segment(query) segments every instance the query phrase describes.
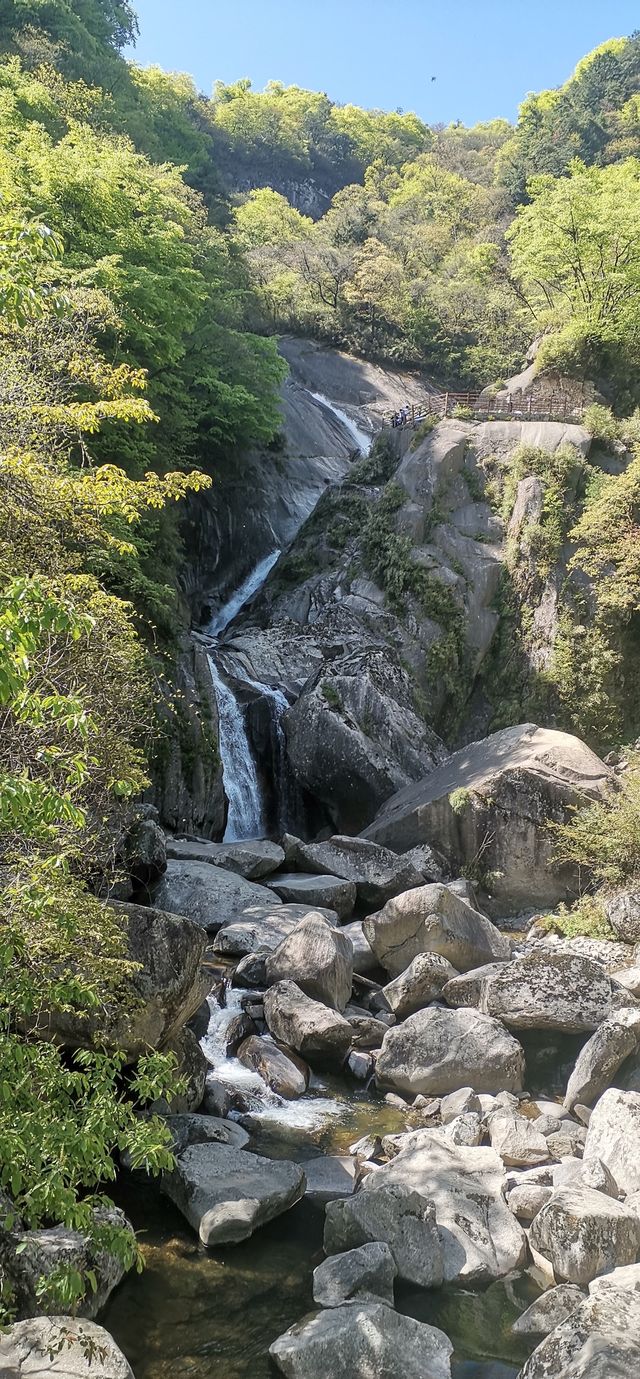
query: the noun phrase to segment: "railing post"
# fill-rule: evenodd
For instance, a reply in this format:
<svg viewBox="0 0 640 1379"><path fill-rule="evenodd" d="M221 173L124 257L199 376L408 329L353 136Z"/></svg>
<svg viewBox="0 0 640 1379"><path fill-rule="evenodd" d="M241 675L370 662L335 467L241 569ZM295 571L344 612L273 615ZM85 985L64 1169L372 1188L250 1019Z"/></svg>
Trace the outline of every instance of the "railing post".
<svg viewBox="0 0 640 1379"><path fill-rule="evenodd" d="M532 405L532 396L533 395L529 394L527 410L528 416L529 419L531 417Z"/></svg>
<svg viewBox="0 0 640 1379"><path fill-rule="evenodd" d="M445 395L444 416L446 418L448 414L449 392L447 391Z"/></svg>

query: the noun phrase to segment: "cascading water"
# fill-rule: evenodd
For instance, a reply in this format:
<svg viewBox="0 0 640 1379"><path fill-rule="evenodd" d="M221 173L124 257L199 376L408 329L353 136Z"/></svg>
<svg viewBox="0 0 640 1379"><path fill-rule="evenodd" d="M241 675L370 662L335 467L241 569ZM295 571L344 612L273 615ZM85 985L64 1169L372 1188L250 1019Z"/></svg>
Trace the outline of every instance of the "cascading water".
<svg viewBox="0 0 640 1379"><path fill-rule="evenodd" d="M224 788L229 804L225 841L238 841L263 837L267 830L267 810L259 774L248 733L245 710L227 681L214 651L208 658L219 711L219 746L223 769ZM240 677L241 682L268 702L271 712L278 808L278 829L284 832L288 823L289 807L286 762L286 744L282 720L290 704L281 690L252 679L243 673ZM210 636L217 639L223 635L240 612L262 587L282 552L275 550L264 557L212 618L207 629ZM373 437L358 425L356 421L322 394L313 392L314 399L331 412L351 438L359 454L369 455Z"/></svg>
<svg viewBox="0 0 640 1379"><path fill-rule="evenodd" d="M224 788L229 804L225 841L236 841L263 837L266 831L265 807L257 768L247 731L245 712L230 687L223 678L213 653L209 657L209 664L219 712L219 746L223 769ZM277 549L264 557L212 619L207 630L209 634L217 638L221 636L241 610L261 588L280 555ZM279 693L248 679L249 686L269 696Z"/></svg>
<svg viewBox="0 0 640 1379"><path fill-rule="evenodd" d="M334 415L351 436L360 455L367 456L370 452L373 440L372 435L363 429L345 412L324 395L320 393L312 393L311 396Z"/></svg>
<svg viewBox="0 0 640 1379"><path fill-rule="evenodd" d="M279 558L281 551L276 549L263 558L261 562L254 568L236 590L214 615L207 628L208 634L216 638L221 636L242 609L260 589L265 582L271 570Z"/></svg>
<svg viewBox="0 0 640 1379"><path fill-rule="evenodd" d="M225 840L230 842L263 837L266 829L261 786L247 731L244 711L231 689L222 678L214 657L210 655L208 660L218 706L219 726L219 749L222 762L224 787L229 804Z"/></svg>
<svg viewBox="0 0 640 1379"><path fill-rule="evenodd" d="M288 1101L273 1091L258 1073L248 1068L238 1058L227 1055L227 1035L229 1028L242 1012L248 993L244 990L227 986L224 1005L218 1005L214 998L209 998L210 1020L207 1032L200 1044L211 1069L210 1075L218 1083L226 1083L235 1094L240 1093L245 1112L230 1112L230 1118L236 1119L246 1112L259 1115L261 1121L311 1129L345 1115L345 1106L338 1099L324 1095L325 1087L318 1081L313 1095L307 1095L300 1100ZM260 999L261 993L255 993L256 999Z"/></svg>

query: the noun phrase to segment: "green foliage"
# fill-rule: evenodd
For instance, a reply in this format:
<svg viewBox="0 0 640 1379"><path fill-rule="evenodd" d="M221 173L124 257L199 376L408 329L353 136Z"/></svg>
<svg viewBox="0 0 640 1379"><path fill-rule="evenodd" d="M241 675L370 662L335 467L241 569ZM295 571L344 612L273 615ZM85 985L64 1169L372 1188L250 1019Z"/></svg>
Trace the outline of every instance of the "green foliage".
<svg viewBox="0 0 640 1379"><path fill-rule="evenodd" d="M594 440L601 441L606 445L610 445L620 436L620 424L613 414L610 408L598 403L594 403L584 410L583 424Z"/></svg>
<svg viewBox="0 0 640 1379"><path fill-rule="evenodd" d="M349 483L367 485L385 483L390 480L399 462L398 457L389 439L385 437L378 437L375 441L368 456L363 456L352 464L348 477Z"/></svg>
<svg viewBox="0 0 640 1379"><path fill-rule="evenodd" d="M329 706L337 710L342 709L342 702L339 693L333 684L328 681L324 681L321 688L323 697Z"/></svg>
<svg viewBox="0 0 640 1379"><path fill-rule="evenodd" d="M633 761L631 768L620 778L619 789L613 791L607 800L594 802L576 810L568 823L552 825L555 838L555 853L559 862L577 866L587 880L612 887L640 876L640 772L637 761Z"/></svg>
<svg viewBox="0 0 640 1379"><path fill-rule="evenodd" d="M607 919L602 902L597 896L584 895L571 908L561 904L553 913L542 916L538 923L547 932L568 938L583 937L610 941L615 940L616 936Z"/></svg>
<svg viewBox="0 0 640 1379"><path fill-rule="evenodd" d="M435 428L438 425L441 418L435 414L431 414L424 418L424 420L414 429L410 444L410 450L413 451L417 449L421 443Z"/></svg>
<svg viewBox="0 0 640 1379"><path fill-rule="evenodd" d="M463 814L471 802L471 793L467 788L459 787L449 794L449 804L454 814L458 816Z"/></svg>
<svg viewBox="0 0 640 1379"><path fill-rule="evenodd" d="M573 372L598 371L605 362L616 371L616 350L622 357L617 366L619 377L631 363L636 371L639 362L637 326L640 291L640 161L632 159L603 168L590 167L573 160L568 177L537 176L530 184L531 204L520 208L507 236L511 243L513 270L539 328L554 332L544 341L536 361L539 368L560 366Z"/></svg>
<svg viewBox="0 0 640 1379"><path fill-rule="evenodd" d="M531 178L543 173L560 178L577 156L589 164L607 164L639 152L636 104L640 81L640 41L637 34L628 39L614 38L602 44L579 62L571 78L559 89L528 96L520 108L518 123L512 138L503 143L497 159L498 177L516 200L524 200Z"/></svg>

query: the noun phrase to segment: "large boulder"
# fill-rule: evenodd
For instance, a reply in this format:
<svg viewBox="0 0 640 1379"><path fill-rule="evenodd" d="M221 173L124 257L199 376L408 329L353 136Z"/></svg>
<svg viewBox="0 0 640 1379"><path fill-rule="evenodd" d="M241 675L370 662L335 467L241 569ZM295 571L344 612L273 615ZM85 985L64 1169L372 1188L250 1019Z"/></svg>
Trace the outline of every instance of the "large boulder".
<svg viewBox="0 0 640 1379"><path fill-rule="evenodd" d="M611 1288L586 1299L542 1341L521 1370L517 1379L630 1379L640 1371L640 1295L623 1288Z"/></svg>
<svg viewBox="0 0 640 1379"><path fill-rule="evenodd" d="M443 744L416 711L410 676L399 664L396 652L379 644L361 649L364 630L361 623L353 624L359 645L345 655L335 657L335 639L330 635L330 663L306 683L302 693L285 717L288 756L295 778L309 796L322 802L339 833L358 833L374 815L383 802L408 783L418 780L443 759Z"/></svg>
<svg viewBox="0 0 640 1379"><path fill-rule="evenodd" d="M136 999L113 1003L85 1016L73 1011L52 1010L38 1017L38 1032L58 1043L76 1047L98 1043L124 1050L133 1060L151 1047L164 1047L200 1006L210 987L210 982L201 966L207 939L200 927L183 916L144 906L109 902L121 917L125 931L127 960L137 965L129 978Z"/></svg>
<svg viewBox="0 0 640 1379"><path fill-rule="evenodd" d="M289 1100L302 1096L307 1088L309 1076L304 1064L291 1053L278 1046L269 1036L259 1037L253 1035L244 1041L238 1049L237 1056L241 1063L260 1075L268 1086L279 1095Z"/></svg>
<svg viewBox="0 0 640 1379"><path fill-rule="evenodd" d="M455 874L481 855L483 868L490 876L490 894L495 913L509 914L521 908L549 906L574 897L578 886L577 869L557 862L549 822L565 822L570 807L605 798L615 778L611 770L576 737L528 723L501 731L461 749L416 785L409 785L388 801L362 836L401 852L424 842L438 846Z"/></svg>
<svg viewBox="0 0 640 1379"><path fill-rule="evenodd" d="M398 1313L381 1302L351 1302L339 1307L334 1307L310 1316L292 1327L271 1345L269 1353L278 1370L289 1379L336 1379L337 1374L349 1379L418 1379L451 1379L450 1357L454 1347L442 1331Z"/></svg>
<svg viewBox="0 0 640 1379"><path fill-rule="evenodd" d="M604 1092L594 1107L589 1122L584 1152L585 1160L598 1158L606 1165L622 1193L629 1194L640 1191L640 1155L637 1148L640 1143L640 1093L611 1088Z"/></svg>
<svg viewBox="0 0 640 1379"><path fill-rule="evenodd" d="M504 1201L503 1192L505 1177L501 1160L492 1148L455 1146L432 1131L421 1130L408 1137L408 1143L389 1163L368 1174L360 1191L367 1195L398 1185L416 1194L425 1202L435 1205L436 1220L442 1246L445 1282L457 1284L486 1284L519 1268L526 1256L526 1239L523 1231Z"/></svg>
<svg viewBox="0 0 640 1379"><path fill-rule="evenodd" d="M640 1044L640 1008L632 1009L622 1008L600 1026L582 1048L568 1083L564 1101L565 1107L571 1111L576 1104L589 1106L607 1089L619 1067L628 1056L637 1050Z"/></svg>
<svg viewBox="0 0 640 1379"><path fill-rule="evenodd" d="M500 1156L505 1165L511 1167L535 1167L548 1161L551 1155L545 1137L536 1127L535 1123L505 1106L499 1106L488 1115L487 1122L491 1145Z"/></svg>
<svg viewBox="0 0 640 1379"><path fill-rule="evenodd" d="M87 1281L84 1294L77 1301L77 1314L93 1320L126 1273L121 1257L109 1247L109 1236L112 1229L129 1230L134 1245L134 1231L121 1210L112 1208L94 1210L95 1233L87 1234L62 1225L36 1230L23 1231L15 1226L11 1232L0 1231L0 1275L17 1314L22 1319L48 1311L46 1295L41 1292L43 1281L53 1282L59 1273L69 1269ZM90 1276L95 1286L88 1286Z"/></svg>
<svg viewBox="0 0 640 1379"><path fill-rule="evenodd" d="M362 921L356 920L342 926L342 931L351 941L353 952L353 970L355 974L367 976L376 971L379 965L377 960L364 933Z"/></svg>
<svg viewBox="0 0 640 1379"><path fill-rule="evenodd" d="M188 1147L177 1159L172 1172L163 1176L163 1189L196 1231L205 1247L239 1242L250 1237L257 1228L289 1209L304 1195L305 1177L300 1165L284 1160L267 1160L245 1151L210 1142Z"/></svg>
<svg viewBox="0 0 640 1379"><path fill-rule="evenodd" d="M232 843L218 843L180 839L172 839L167 844L167 857L172 860L208 863L239 875L248 880L258 880L271 874L284 864L285 858L284 850L277 844L267 840L251 840Z"/></svg>
<svg viewBox="0 0 640 1379"><path fill-rule="evenodd" d="M269 886L282 901L289 903L305 903L309 908L326 907L333 909L341 920L348 919L351 915L356 901L356 888L353 882L328 874L280 873L269 881Z"/></svg>
<svg viewBox="0 0 640 1379"><path fill-rule="evenodd" d="M448 960L457 971L463 972L497 960L507 960L511 952L509 940L487 919L444 885L431 884L413 889L391 900L377 913L366 918L363 923L364 932L381 965L394 977L400 975L418 954L428 952L437 953Z"/></svg>
<svg viewBox="0 0 640 1379"><path fill-rule="evenodd" d="M517 1319L511 1328L514 1335L526 1337L531 1343L539 1341L572 1315L584 1300L584 1293L573 1284L560 1284L545 1292L530 1305Z"/></svg>
<svg viewBox="0 0 640 1379"><path fill-rule="evenodd" d="M635 889L626 889L618 892L607 899L604 905L606 916L613 930L621 941L628 944L635 944L640 942L640 891Z"/></svg>
<svg viewBox="0 0 640 1379"><path fill-rule="evenodd" d="M269 890L230 871L201 862L172 860L168 862L167 870L153 893L154 902L158 907L190 918L208 932L215 933L224 925L238 918L248 906L271 903L274 897Z"/></svg>
<svg viewBox="0 0 640 1379"><path fill-rule="evenodd" d="M337 1010L343 1010L350 998L353 978L353 949L350 939L340 930L329 926L322 916L311 912L266 959L266 977L268 986L291 978L309 996Z"/></svg>
<svg viewBox="0 0 640 1379"><path fill-rule="evenodd" d="M264 1011L267 1025L274 1038L291 1048L314 1066L339 1066L344 1062L352 1040L351 1026L339 1013L310 998L292 981L282 981L273 986L264 995Z"/></svg>
<svg viewBox="0 0 640 1379"><path fill-rule="evenodd" d="M328 908L312 907L307 904L282 904L279 897L271 896L269 903L248 906L235 921L224 925L215 936L213 948L217 954L239 957L262 950L272 951L283 941L309 913L320 914L333 926L338 925L338 918L335 911Z"/></svg>
<svg viewBox="0 0 640 1379"><path fill-rule="evenodd" d="M360 1191L349 1197L329 1202L325 1216L324 1249L328 1255L339 1254L373 1241L382 1241L389 1247L400 1279L424 1288L439 1286L443 1279L443 1259L442 1246L437 1227L433 1202L400 1183L394 1183L374 1195Z"/></svg>
<svg viewBox="0 0 640 1379"><path fill-rule="evenodd" d="M299 866L310 872L328 873L352 882L356 885L357 898L361 905L378 908L390 898L413 887L424 885L425 878L412 861L363 838L337 835L327 841L319 843L302 843L298 844L296 860Z"/></svg>
<svg viewBox="0 0 640 1379"><path fill-rule="evenodd" d="M382 993L390 1010L401 1020L423 1008L439 998L446 983L458 975L455 968L438 953L423 953L416 956L405 971L382 988Z"/></svg>
<svg viewBox="0 0 640 1379"><path fill-rule="evenodd" d="M386 1243L376 1241L328 1258L315 1268L313 1276L313 1299L320 1307L335 1307L354 1300L365 1301L382 1301L394 1307L394 1282L397 1270L391 1251Z"/></svg>
<svg viewBox="0 0 640 1379"><path fill-rule="evenodd" d="M616 1267L635 1263L640 1247L640 1220L632 1211L603 1193L582 1187L559 1189L534 1217L531 1227L531 1242L536 1251L550 1262L557 1280L585 1285L598 1275Z"/></svg>
<svg viewBox="0 0 640 1379"><path fill-rule="evenodd" d="M163 1047L164 1052L173 1054L176 1064L176 1076L183 1082L182 1090L174 1094L171 1099L161 1098L152 1103L152 1111L162 1114L178 1114L196 1112L202 1104L209 1065L197 1037L189 1027L185 1026L174 1034Z"/></svg>
<svg viewBox="0 0 640 1379"><path fill-rule="evenodd" d="M97 1374L103 1379L134 1379L133 1372L124 1356L106 1330L93 1322L68 1316L37 1317L11 1324L0 1336L0 1373L5 1379L96 1379Z"/></svg>
<svg viewBox="0 0 640 1379"><path fill-rule="evenodd" d="M593 1031L610 1015L615 1006L615 987L601 965L570 951L541 947L486 973L478 985L478 1008L515 1030L528 1029L580 1032Z"/></svg>
<svg viewBox="0 0 640 1379"><path fill-rule="evenodd" d="M520 1045L498 1022L474 1010L463 1009L455 1010L434 1006L418 1012L386 1033L376 1065L376 1079L379 1086L405 1094L437 1096L472 1085L475 1091L491 1093L522 1090L524 1074L524 1054Z"/></svg>

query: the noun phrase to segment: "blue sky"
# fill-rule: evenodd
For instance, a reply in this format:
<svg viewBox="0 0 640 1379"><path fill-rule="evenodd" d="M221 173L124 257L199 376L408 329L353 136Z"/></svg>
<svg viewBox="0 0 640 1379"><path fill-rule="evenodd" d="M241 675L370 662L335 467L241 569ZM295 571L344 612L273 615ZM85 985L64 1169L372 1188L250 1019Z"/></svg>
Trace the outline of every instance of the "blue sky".
<svg viewBox="0 0 640 1379"><path fill-rule="evenodd" d="M414 110L428 122L462 119L466 124L497 116L513 119L524 93L561 84L583 54L609 37L629 34L640 25L640 6L636 0L460 0L358 0L132 0L139 15L141 35L134 55L137 61L190 72L207 95L217 77L228 82L248 75L258 90L271 78L326 92L334 100L378 108Z"/></svg>

